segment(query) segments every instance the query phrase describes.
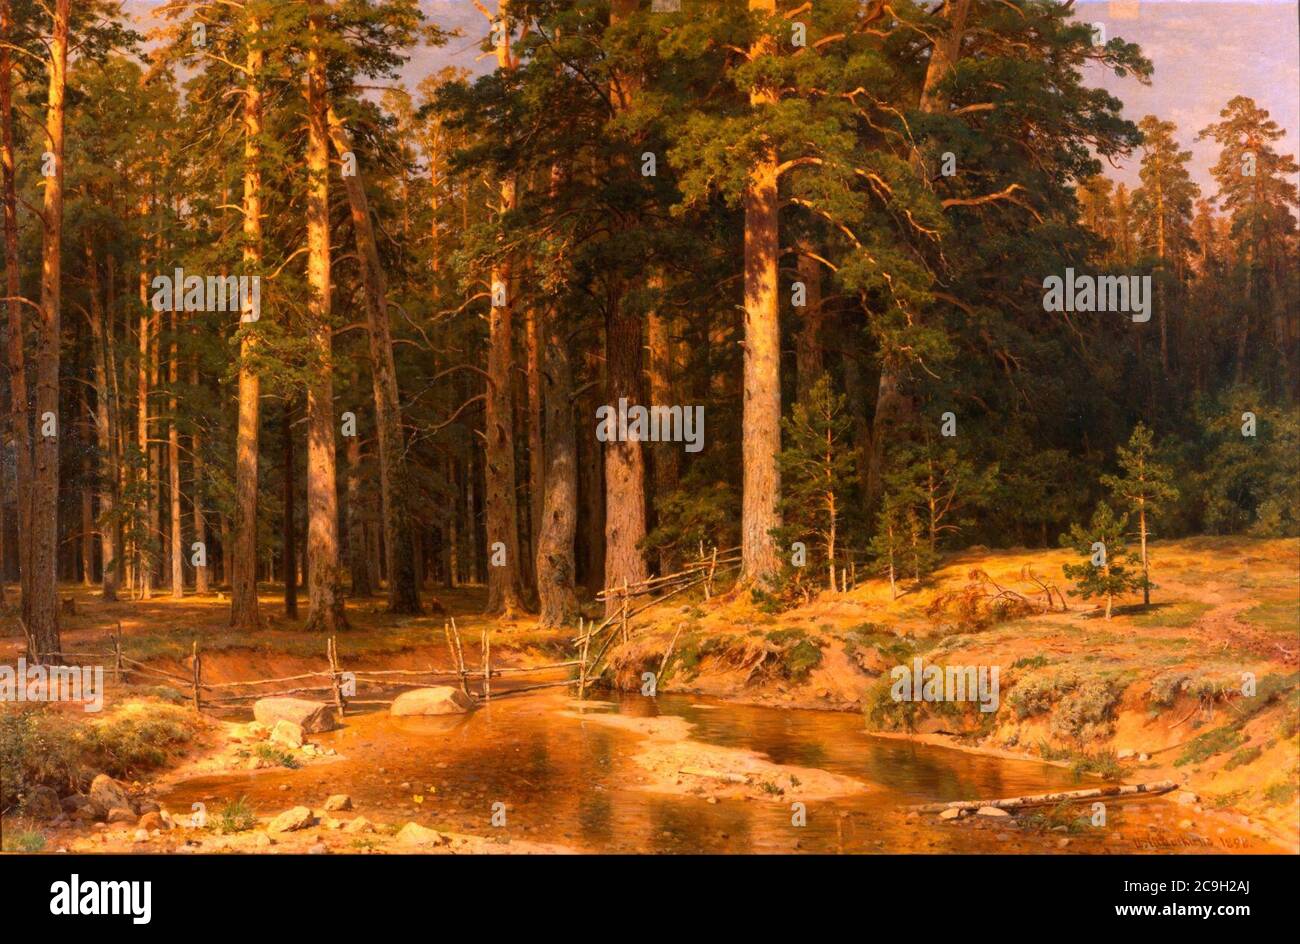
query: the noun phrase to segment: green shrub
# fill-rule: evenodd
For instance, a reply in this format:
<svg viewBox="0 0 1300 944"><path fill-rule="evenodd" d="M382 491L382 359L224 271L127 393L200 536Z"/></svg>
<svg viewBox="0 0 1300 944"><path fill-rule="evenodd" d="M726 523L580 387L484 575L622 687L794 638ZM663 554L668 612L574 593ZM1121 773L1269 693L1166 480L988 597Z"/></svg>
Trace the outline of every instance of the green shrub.
<svg viewBox="0 0 1300 944"><path fill-rule="evenodd" d="M225 804L214 822L213 827L219 834L230 834L246 831L256 826L257 818L246 798L241 796L235 800Z"/></svg>
<svg viewBox="0 0 1300 944"><path fill-rule="evenodd" d="M286 750L266 742L261 742L254 747L254 755L261 760L290 769L297 769L300 765L299 761L290 753Z"/></svg>
<svg viewBox="0 0 1300 944"><path fill-rule="evenodd" d="M0 851L15 853L36 853L45 850L47 840L43 833L33 830L20 830L12 833L6 832L0 847Z"/></svg>
<svg viewBox="0 0 1300 944"><path fill-rule="evenodd" d="M1097 739L1108 733L1109 723L1113 716L1113 711L1123 692L1123 686L1111 679L1091 678L1080 683L1063 697L1053 713L1050 730L1054 736L1082 741Z"/></svg>

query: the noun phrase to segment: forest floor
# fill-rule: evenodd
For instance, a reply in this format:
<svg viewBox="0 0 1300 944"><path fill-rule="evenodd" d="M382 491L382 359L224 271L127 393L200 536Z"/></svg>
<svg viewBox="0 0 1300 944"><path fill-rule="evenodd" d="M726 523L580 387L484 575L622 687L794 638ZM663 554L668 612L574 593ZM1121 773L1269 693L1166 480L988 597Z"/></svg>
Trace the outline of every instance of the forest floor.
<svg viewBox="0 0 1300 944"><path fill-rule="evenodd" d="M968 551L954 556L920 589L907 588L894 600L884 579L865 580L846 592L823 593L783 613L746 591L660 606L647 614L647 624L613 652L612 677L618 687L637 691L645 671L659 673L659 692L704 695L735 703L862 713L873 733L998 757L1038 760L1129 783L1173 779L1196 813L1295 851L1300 847L1300 674L1300 546L1295 541L1199 538L1152 545L1154 599L1149 609L1125 599L1108 622L1090 602L1069 598L1067 611L1013 613L999 622L977 605L991 583L1042 601L1024 569L1067 590L1059 572L1068 552L1049 550ZM68 651L105 651L119 627L126 655L184 675L192 638L202 641L204 681L231 681L317 671L326 665L324 641L281 615L280 599L267 592L262 601L267 628L253 636L233 635L226 625L229 601L217 594L104 604L92 588L64 587L77 612L63 617L63 646ZM193 716L184 685L110 685L104 713L87 717L75 705L52 706L67 725L95 725L97 757L140 759L135 789L145 792L244 767L256 745L240 721ZM692 741L675 718L641 719L612 714L588 718L637 738L635 756L650 790L696 790L676 773L683 768L737 769L775 795L792 782L821 795L852 792L843 777L813 768L775 764L759 754ZM364 823L347 833L348 819L313 809L312 826L276 837L277 850L500 852L562 851L567 845L519 836L508 842L443 829L436 839L391 823ZM390 618L378 598L349 605L353 628L338 637L343 668L422 668L448 665L442 613ZM472 666L481 629L491 628L494 665L538 665L572 657L573 628L541 632L525 621L506 624L482 618L482 588L437 589L440 606L456 618ZM918 658L935 665L1000 667L998 710L924 702L907 718L888 697L890 669ZM140 831L80 822L64 824L60 848L109 850L137 845ZM187 838L178 821L169 844L190 851L261 851L265 832L213 837L210 830ZM13 663L22 650L21 636L2 636L0 662ZM741 785L716 783L710 801L745 795ZM327 768L336 758L320 752L306 762ZM566 699L551 699L552 711L572 715ZM1254 696L1242 695L1243 672L1254 678ZM7 835L26 827L10 819Z"/></svg>

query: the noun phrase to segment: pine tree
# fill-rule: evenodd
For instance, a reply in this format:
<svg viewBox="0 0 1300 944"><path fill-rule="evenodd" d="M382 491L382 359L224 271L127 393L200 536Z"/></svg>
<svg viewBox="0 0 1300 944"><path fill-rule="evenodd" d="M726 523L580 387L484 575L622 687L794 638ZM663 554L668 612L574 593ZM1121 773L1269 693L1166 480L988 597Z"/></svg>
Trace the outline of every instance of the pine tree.
<svg viewBox="0 0 1300 944"><path fill-rule="evenodd" d="M787 445L780 457L781 478L785 484L782 506L783 531L792 536L814 535L822 547L828 572L828 587L833 593L837 587L836 570L837 536L841 519L847 506L846 493L853 479L851 436L852 419L845 411L845 398L832 390L829 376L823 374L813 385L805 399L795 403L791 416L782 421Z"/></svg>
<svg viewBox="0 0 1300 944"><path fill-rule="evenodd" d="M1099 502L1088 525L1073 524L1068 534L1061 535L1060 543L1064 547L1070 547L1088 559L1084 563L1062 565L1065 577L1075 581L1077 589L1068 592L1086 599L1101 597L1105 598L1105 619L1111 619L1114 598L1143 585L1143 575L1132 568L1141 566L1141 561L1128 552L1126 542L1127 514L1117 517L1108 504Z"/></svg>
<svg viewBox="0 0 1300 944"><path fill-rule="evenodd" d="M1171 484L1172 470L1155 460L1152 431L1139 421L1126 444L1117 447L1117 459L1123 474L1102 476L1101 482L1121 505L1126 505L1136 512L1140 540L1141 582L1144 606L1150 604L1150 571L1148 554L1149 516L1158 512L1163 504L1177 500L1178 490Z"/></svg>

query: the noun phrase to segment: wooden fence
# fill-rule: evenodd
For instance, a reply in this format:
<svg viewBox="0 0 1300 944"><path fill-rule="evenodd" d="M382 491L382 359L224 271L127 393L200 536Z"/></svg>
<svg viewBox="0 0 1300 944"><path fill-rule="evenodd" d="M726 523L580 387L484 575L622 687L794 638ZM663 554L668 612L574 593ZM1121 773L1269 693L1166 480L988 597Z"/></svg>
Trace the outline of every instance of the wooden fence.
<svg viewBox="0 0 1300 944"><path fill-rule="evenodd" d="M529 667L492 667L491 638L485 626L480 637L481 666L477 671L467 667L462 640L454 617L444 623L444 635L452 669L363 669L347 672L340 662L336 637L326 639L327 669L281 677L225 682L203 681L203 651L198 640L192 641L188 675L150 665L124 655L120 622L111 637L111 648L105 652L46 652L41 655L66 659L97 659L111 664L115 682L130 674L188 689L193 709L235 707L260 698L327 693L342 716L349 705L391 705L394 698L356 697L356 686L365 685L382 691L395 688L422 688L438 682L457 683L465 695L482 702L553 687L577 685L579 698L584 698L590 680L601 675L603 661L615 640L629 641L634 617L691 589L702 588L707 598L713 594L716 580L740 567L739 548L706 552L701 546L699 558L678 572L602 590L597 596L612 612L599 624L579 618L579 635L573 639L578 658ZM492 692L492 678L532 675L577 667L577 678L539 682ZM664 656L661 674L676 642L675 634ZM30 656L35 652L34 641L24 626ZM291 687L266 691L262 686L287 684ZM633 607L632 599L650 598ZM475 692L470 682L479 682Z"/></svg>

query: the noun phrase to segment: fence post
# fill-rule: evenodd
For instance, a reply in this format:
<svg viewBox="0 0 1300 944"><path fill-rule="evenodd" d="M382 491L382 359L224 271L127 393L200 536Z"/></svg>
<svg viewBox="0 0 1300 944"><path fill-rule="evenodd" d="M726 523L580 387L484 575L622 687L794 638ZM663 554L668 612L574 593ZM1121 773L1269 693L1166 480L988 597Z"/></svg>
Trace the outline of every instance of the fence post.
<svg viewBox="0 0 1300 944"><path fill-rule="evenodd" d="M582 646L580 658L579 700L585 699L585 690L587 678L587 658L590 639L590 627L584 633L583 626L583 617L579 617L580 636L582 636Z"/></svg>
<svg viewBox="0 0 1300 944"><path fill-rule="evenodd" d="M490 702L491 696L490 677L491 673L490 660L490 645L489 632L486 625L482 631L481 640L483 679L482 691L485 702Z"/></svg>
<svg viewBox="0 0 1300 944"><path fill-rule="evenodd" d="M339 673L339 664L337 656L336 637L331 635L327 642L327 652L330 664L334 700L341 720L345 712L345 705L342 696Z"/></svg>
<svg viewBox="0 0 1300 944"><path fill-rule="evenodd" d="M115 664L114 665L114 678L115 682L120 684L121 680L123 666L122 659L121 630L120 621L113 639Z"/></svg>
<svg viewBox="0 0 1300 944"><path fill-rule="evenodd" d="M455 657L460 678L463 693L468 696L470 694L469 689L462 645L457 626L453 616L450 621L451 627L455 642Z"/></svg>

